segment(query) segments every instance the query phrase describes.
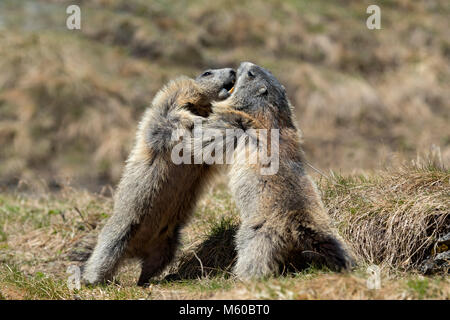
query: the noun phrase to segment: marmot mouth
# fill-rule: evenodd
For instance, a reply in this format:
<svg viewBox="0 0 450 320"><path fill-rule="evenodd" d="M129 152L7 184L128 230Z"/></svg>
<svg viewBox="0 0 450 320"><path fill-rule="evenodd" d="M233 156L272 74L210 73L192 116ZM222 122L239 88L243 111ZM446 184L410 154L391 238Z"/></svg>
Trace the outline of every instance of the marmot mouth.
<svg viewBox="0 0 450 320"><path fill-rule="evenodd" d="M223 88L227 90L230 93L232 93L234 89L235 80L234 79L224 84Z"/></svg>

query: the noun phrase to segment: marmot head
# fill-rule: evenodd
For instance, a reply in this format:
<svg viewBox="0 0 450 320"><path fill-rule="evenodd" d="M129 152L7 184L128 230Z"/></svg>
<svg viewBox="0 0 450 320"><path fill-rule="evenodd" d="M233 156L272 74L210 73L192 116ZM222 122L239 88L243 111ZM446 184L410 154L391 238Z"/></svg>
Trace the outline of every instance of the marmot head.
<svg viewBox="0 0 450 320"><path fill-rule="evenodd" d="M236 73L234 69L230 68L225 68L221 69L210 69L205 71L195 79L196 83L202 88L203 94L207 97L209 101L217 101L225 99L229 97L236 80Z"/></svg>
<svg viewBox="0 0 450 320"><path fill-rule="evenodd" d="M223 104L245 112L255 116L263 114L265 119L270 114L274 122L282 126L292 126L292 107L288 100L285 87L275 78L271 72L261 67L250 62L242 62L237 71L237 79L231 95Z"/></svg>

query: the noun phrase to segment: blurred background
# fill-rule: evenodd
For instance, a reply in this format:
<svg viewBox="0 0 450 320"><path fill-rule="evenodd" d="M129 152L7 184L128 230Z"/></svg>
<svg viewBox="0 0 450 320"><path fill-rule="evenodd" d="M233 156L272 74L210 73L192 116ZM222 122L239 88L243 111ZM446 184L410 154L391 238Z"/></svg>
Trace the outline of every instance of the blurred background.
<svg viewBox="0 0 450 320"><path fill-rule="evenodd" d="M169 80L179 75L195 76L206 68L237 67L241 61L250 61L270 69L283 83L295 108L297 122L303 133L306 156L313 165L323 171L333 170L348 173L376 170L409 161L426 152L440 152L442 161L450 162L450 5L449 0L407 1L336 1L314 0L265 1L147 0L0 0L0 190L17 186L39 184L54 190L67 183L97 191L105 185L114 186L120 177L125 160L132 146L137 123L156 92ZM68 30L66 7L75 3L81 7L81 30ZM381 31L366 28L367 8L372 3L381 7Z"/></svg>

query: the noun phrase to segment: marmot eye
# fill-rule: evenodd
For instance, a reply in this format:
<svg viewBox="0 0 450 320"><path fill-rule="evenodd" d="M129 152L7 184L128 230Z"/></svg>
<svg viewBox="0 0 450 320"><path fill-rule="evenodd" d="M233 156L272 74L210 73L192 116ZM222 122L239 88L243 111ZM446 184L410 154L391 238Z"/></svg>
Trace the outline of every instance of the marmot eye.
<svg viewBox="0 0 450 320"><path fill-rule="evenodd" d="M201 76L203 77L210 76L212 73L209 71L204 72Z"/></svg>
<svg viewBox="0 0 450 320"><path fill-rule="evenodd" d="M255 76L255 74L253 72L249 71L247 72L249 73L247 73L249 77L254 78Z"/></svg>

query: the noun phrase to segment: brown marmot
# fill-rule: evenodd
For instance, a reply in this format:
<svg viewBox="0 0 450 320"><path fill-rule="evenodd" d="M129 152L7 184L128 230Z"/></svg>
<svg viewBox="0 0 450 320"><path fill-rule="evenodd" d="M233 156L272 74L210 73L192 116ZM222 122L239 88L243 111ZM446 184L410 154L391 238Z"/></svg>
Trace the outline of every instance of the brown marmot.
<svg viewBox="0 0 450 320"><path fill-rule="evenodd" d="M197 79L182 78L172 81L157 93L150 108L147 109L138 127L135 145L126 163L125 169L115 195L114 211L99 235L96 246L84 267L82 278L85 283L95 284L112 278L120 262L127 258L136 258L141 261L142 269L137 285L147 284L150 278L159 274L173 258L178 244L179 231L191 215L200 192L211 176L211 167L203 164L174 164L171 158L171 151L176 142L172 140L172 134L177 130L191 130L195 120L209 114L212 101L227 98L235 80L235 71L229 68L204 71Z"/></svg>
<svg viewBox="0 0 450 320"><path fill-rule="evenodd" d="M208 119L204 120L204 131L220 131L225 137L227 155L231 149L234 157L229 169L229 185L241 216L241 225L236 236L238 258L234 268L235 273L243 279L277 274L291 268L300 269L310 264L325 265L334 270L344 270L353 265L354 261L349 250L334 228L325 210L316 186L305 170L305 164L298 132L293 120L292 107L286 95L285 89L271 73L263 68L248 62L240 64L233 93L227 99L213 104L213 112ZM211 136L211 132L202 137L203 149L195 152L203 152L208 148L217 148L213 145L222 140L205 138ZM266 152L266 160L262 161L261 150ZM257 162L250 162L253 156L257 156ZM272 128L277 135L271 136Z"/></svg>

